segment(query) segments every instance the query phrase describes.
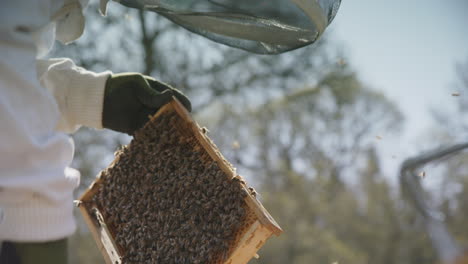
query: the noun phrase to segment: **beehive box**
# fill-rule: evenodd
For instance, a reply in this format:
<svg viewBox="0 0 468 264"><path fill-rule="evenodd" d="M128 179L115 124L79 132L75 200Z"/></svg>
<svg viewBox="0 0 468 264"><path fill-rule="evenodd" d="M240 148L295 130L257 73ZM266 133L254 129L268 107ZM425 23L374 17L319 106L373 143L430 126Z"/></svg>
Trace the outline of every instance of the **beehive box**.
<svg viewBox="0 0 468 264"><path fill-rule="evenodd" d="M226 160L208 137L205 129L200 128L183 106L175 99L158 111L142 129L138 131L130 144L116 153L116 157L109 167L101 172L99 176L77 202L79 208L106 262L110 264L125 263L163 263L246 264L272 235L278 235L283 231L257 199L255 193L236 172L232 165Z"/></svg>

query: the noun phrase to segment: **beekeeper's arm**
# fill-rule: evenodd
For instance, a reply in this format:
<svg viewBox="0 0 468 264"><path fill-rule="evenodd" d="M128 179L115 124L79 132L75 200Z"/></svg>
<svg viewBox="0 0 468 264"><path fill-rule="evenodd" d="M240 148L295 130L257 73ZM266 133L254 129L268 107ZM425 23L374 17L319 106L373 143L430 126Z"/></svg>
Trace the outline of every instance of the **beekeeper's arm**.
<svg viewBox="0 0 468 264"><path fill-rule="evenodd" d="M56 130L70 133L75 131L78 127L82 125L95 128L102 128L101 116L103 105L106 80L111 76L112 72L93 73L77 66L69 59L63 58L61 59L37 60L37 70L39 80L42 86L47 88L52 93L59 108L60 114L60 119Z"/></svg>
<svg viewBox="0 0 468 264"><path fill-rule="evenodd" d="M117 131L132 134L148 120L148 116L154 113L174 96L190 111L191 107L190 101L179 91L150 77L135 73L129 73L113 74L108 71L100 73L91 72L77 66L69 59L60 59L38 60L37 65L39 79L42 85L50 90L54 96L59 107L61 116L57 129L68 133L73 132L81 125L96 128L107 128Z"/></svg>
<svg viewBox="0 0 468 264"><path fill-rule="evenodd" d="M148 120L148 116L156 111L174 96L178 98L190 112L191 108L189 100L179 91L150 77L135 73L113 74L109 71L98 73L91 72L77 66L69 59L63 58L59 59L37 59L37 74L42 86L50 90L58 105L61 116L57 129L68 133L73 132L81 125L96 128L107 128L128 134L132 134ZM66 0L63 6L52 15L52 23L37 35L36 39L46 43L44 51L39 48L38 53L46 53L54 40L53 32L54 26L57 40L65 44L69 43L80 37L83 32L85 25L83 10L87 4L87 0Z"/></svg>

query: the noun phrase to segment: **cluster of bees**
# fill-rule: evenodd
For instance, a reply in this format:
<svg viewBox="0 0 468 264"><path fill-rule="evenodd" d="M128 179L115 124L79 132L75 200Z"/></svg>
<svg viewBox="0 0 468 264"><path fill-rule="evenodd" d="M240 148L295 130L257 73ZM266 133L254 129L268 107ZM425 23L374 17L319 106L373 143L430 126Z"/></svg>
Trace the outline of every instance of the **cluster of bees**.
<svg viewBox="0 0 468 264"><path fill-rule="evenodd" d="M200 263L206 264L221 263L225 261L242 229L248 213L244 199L247 194L243 187L245 183L237 177L229 178L209 156L195 138L181 129L182 118L172 112L161 115L139 131L132 142L116 154L117 158L113 165L101 173L102 183L93 199L96 206L102 214L123 256L122 263L163 263L167 264Z"/></svg>

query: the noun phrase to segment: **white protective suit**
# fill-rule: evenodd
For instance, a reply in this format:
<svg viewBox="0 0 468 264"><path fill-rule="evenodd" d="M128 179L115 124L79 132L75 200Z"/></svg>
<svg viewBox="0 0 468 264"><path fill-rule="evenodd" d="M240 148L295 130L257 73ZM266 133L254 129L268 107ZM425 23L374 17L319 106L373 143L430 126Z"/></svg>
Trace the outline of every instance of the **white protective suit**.
<svg viewBox="0 0 468 264"><path fill-rule="evenodd" d="M73 191L79 183L79 173L75 170L68 168L73 158L74 146L70 137L65 133L72 132L81 125L97 128L101 128L102 107L105 83L111 72L93 73L78 67L69 59L38 60L38 56L48 52L55 40L55 34L61 42L69 42L79 37L82 33L84 25L83 9L87 1L69 0L2 0L0 7L0 241L31 242L49 241L63 238L72 234L76 228L72 212L73 208Z"/></svg>

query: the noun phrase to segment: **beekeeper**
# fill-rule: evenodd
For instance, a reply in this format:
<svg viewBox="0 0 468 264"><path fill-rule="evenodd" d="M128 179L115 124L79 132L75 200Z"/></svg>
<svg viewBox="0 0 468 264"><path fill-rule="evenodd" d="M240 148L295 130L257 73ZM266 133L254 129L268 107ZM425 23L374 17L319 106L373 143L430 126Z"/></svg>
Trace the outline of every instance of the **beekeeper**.
<svg viewBox="0 0 468 264"><path fill-rule="evenodd" d="M2 247L0 263L67 263L66 238L74 232L76 227L73 215L73 190L79 185L79 172L68 167L73 159L74 147L73 140L66 134L74 132L81 125L96 128L106 128L131 134L146 122L149 114L153 113L175 95L190 111L190 102L182 93L149 77L136 73L113 74L109 71L95 73L76 66L71 59L41 59L51 48L56 38L63 43L68 43L80 37L83 32L85 21L83 12L88 0L44 0L40 1L18 0L3 0L0 9L0 243Z"/></svg>

